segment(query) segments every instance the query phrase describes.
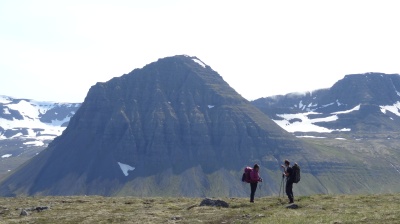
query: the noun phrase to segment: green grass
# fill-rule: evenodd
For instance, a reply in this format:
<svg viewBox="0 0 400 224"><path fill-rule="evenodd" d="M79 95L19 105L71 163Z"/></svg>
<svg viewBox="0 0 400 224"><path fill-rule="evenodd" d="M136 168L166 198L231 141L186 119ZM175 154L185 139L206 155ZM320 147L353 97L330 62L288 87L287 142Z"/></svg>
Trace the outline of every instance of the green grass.
<svg viewBox="0 0 400 224"><path fill-rule="evenodd" d="M230 208L206 207L200 207L201 198L156 198L87 196L73 197L36 197L0 198L0 223L136 223L278 223L386 223L400 223L400 194L387 194L383 195L315 195L298 197L296 203L300 208L296 209L286 209L286 198L270 197L257 198L254 204L249 203L247 198L221 198L230 204ZM29 216L19 216L21 208L37 207L35 206L50 206L50 209L40 212L30 212Z"/></svg>

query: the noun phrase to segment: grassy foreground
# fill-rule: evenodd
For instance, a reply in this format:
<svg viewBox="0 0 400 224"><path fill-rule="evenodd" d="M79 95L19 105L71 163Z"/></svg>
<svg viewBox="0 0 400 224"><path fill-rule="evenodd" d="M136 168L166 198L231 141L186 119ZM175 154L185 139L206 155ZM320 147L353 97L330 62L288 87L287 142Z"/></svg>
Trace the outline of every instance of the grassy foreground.
<svg viewBox="0 0 400 224"><path fill-rule="evenodd" d="M256 203L250 204L247 198L221 198L230 204L230 208L200 207L201 198L152 198L81 196L77 197L34 197L0 198L0 223L286 223L386 223L400 223L400 194L387 194L383 195L318 195L297 197L298 209L286 209L286 198L270 197L256 198ZM49 209L40 212L30 211L28 216L20 216L21 209L35 207L48 205Z"/></svg>

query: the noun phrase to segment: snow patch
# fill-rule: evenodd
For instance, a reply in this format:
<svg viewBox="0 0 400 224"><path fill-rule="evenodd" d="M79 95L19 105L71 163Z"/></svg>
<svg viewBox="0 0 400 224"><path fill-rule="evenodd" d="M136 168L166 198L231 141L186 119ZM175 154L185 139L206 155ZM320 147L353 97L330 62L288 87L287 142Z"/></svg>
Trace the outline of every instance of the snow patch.
<svg viewBox="0 0 400 224"><path fill-rule="evenodd" d="M295 136L298 138L312 138L321 139L325 139L326 137L311 136L310 136Z"/></svg>
<svg viewBox="0 0 400 224"><path fill-rule="evenodd" d="M118 164L120 167L122 171L125 176L127 176L130 174L127 172L135 170L135 167L129 166L129 165L118 162Z"/></svg>
<svg viewBox="0 0 400 224"><path fill-rule="evenodd" d="M302 100L301 100L298 105L299 109L304 110L305 105L303 105Z"/></svg>
<svg viewBox="0 0 400 224"><path fill-rule="evenodd" d="M2 158L8 158L12 156L12 154L6 154L2 156L0 157Z"/></svg>
<svg viewBox="0 0 400 224"><path fill-rule="evenodd" d="M325 122L329 122L337 120L339 116L335 115L329 116L324 118L320 118L310 119L307 115L316 114L321 114L314 112L306 112L308 113L290 114L276 114L284 120L273 120L274 122L287 131L292 133L295 132L311 132L326 133L330 133L334 131L348 131L352 130L348 128L340 129L330 129L316 125L313 123Z"/></svg>
<svg viewBox="0 0 400 224"><path fill-rule="evenodd" d="M0 126L7 130L19 130L22 128L27 130L28 134L22 136L28 138L36 138L43 135L51 136L52 137L47 139L53 139L64 131L67 127L61 127L61 125L70 120L70 117L67 117L62 120L52 120L51 123L45 123L40 121L41 111L45 111L45 109L41 109L31 104L25 100L21 100L18 104L11 104L6 106L10 109L20 111L23 118L19 119L8 120L0 117ZM23 135L21 134L13 136L14 138ZM44 131L38 131L33 129L40 129ZM1 137L2 139L5 137Z"/></svg>
<svg viewBox="0 0 400 224"><path fill-rule="evenodd" d="M24 99L14 104L6 104L7 108L4 108L4 111L7 115L7 112L10 113L10 110L15 110L20 112L22 119L18 119L8 120L0 117L0 126L6 129L22 128L35 129L40 129L49 130L50 133L40 133L43 134L60 135L65 128L66 127L59 127L63 124L69 121L72 115L68 116L61 120L54 119L49 123L45 123L40 121L40 117L48 111L54 108L62 106L71 107L76 106L76 104L61 103L47 102L41 102L30 100L24 100ZM36 135L35 130L29 133ZM28 136L31 137L36 137L34 136Z"/></svg>
<svg viewBox="0 0 400 224"><path fill-rule="evenodd" d="M14 135L9 138L10 139L12 139L23 136L23 134L22 133L18 133Z"/></svg>
<svg viewBox="0 0 400 224"><path fill-rule="evenodd" d="M360 105L357 106L349 110L336 112L330 114L344 114L351 113L351 112L360 110Z"/></svg>
<svg viewBox="0 0 400 224"><path fill-rule="evenodd" d="M398 116L400 116L400 111L399 113L400 107L400 101L398 101L398 102L392 105L390 105L380 106L380 109L382 113L386 114L387 110L388 111Z"/></svg>
<svg viewBox="0 0 400 224"><path fill-rule="evenodd" d="M4 108L3 109L3 113L6 114L11 114L8 108L6 107Z"/></svg>
<svg viewBox="0 0 400 224"><path fill-rule="evenodd" d="M200 65L204 68L207 66L200 60L196 58L193 58L192 60Z"/></svg>
<svg viewBox="0 0 400 224"><path fill-rule="evenodd" d="M335 103L328 103L330 104L322 105L321 108L323 108L333 105Z"/></svg>
<svg viewBox="0 0 400 224"><path fill-rule="evenodd" d="M7 105L8 107L9 108L13 110L20 111L22 116L33 119L39 116L39 110L32 105L31 103L26 100L20 100L19 102L15 104L11 104Z"/></svg>
<svg viewBox="0 0 400 224"><path fill-rule="evenodd" d="M31 141L23 143L25 145L40 146L44 146L45 145L44 142L40 141Z"/></svg>
<svg viewBox="0 0 400 224"><path fill-rule="evenodd" d="M11 103L12 101L9 97L1 95L0 96L0 103L5 104Z"/></svg>

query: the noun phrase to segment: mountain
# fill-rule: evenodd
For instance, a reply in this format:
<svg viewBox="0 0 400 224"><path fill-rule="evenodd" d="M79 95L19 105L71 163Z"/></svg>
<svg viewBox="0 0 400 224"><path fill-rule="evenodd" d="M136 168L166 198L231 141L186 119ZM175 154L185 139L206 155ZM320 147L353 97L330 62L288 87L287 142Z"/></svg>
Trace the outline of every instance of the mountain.
<svg viewBox="0 0 400 224"><path fill-rule="evenodd" d="M398 163L400 156L394 149L398 142L389 142L384 148L380 142L325 140L321 142L308 139L300 139L280 127L264 113L230 87L217 72L196 57L181 55L160 59L141 68L91 87L83 103L71 119L68 126L61 135L53 140L46 149L15 170L0 183L0 196L40 195L171 196L209 197L218 196L249 196L249 186L240 181L244 167L258 163L264 180L256 195L261 196L279 193L282 179L281 162L287 158L300 164L302 171L302 181L294 187L295 194L328 193L374 193L400 191L399 168Z"/></svg>
<svg viewBox="0 0 400 224"><path fill-rule="evenodd" d="M6 96L0 96L0 177L4 175L35 155L45 148L55 137L60 135L67 126L71 117L73 116L81 103L64 103L37 101L28 99L17 99Z"/></svg>
<svg viewBox="0 0 400 224"><path fill-rule="evenodd" d="M356 193L365 192L373 193L392 192L400 192L399 182L400 173L400 151L398 147L400 143L400 74L371 73L347 75L330 88L304 93L291 93L284 95L274 96L258 99L251 103L274 120L276 124L312 145L320 149L326 163L319 170L319 180L327 182L331 180L344 184L338 189L332 190L336 186L323 183L327 188L326 192ZM338 178L339 175L349 175L347 179ZM333 160L337 160L341 165L329 163ZM337 173L333 175L328 174L333 171Z"/></svg>
<svg viewBox="0 0 400 224"><path fill-rule="evenodd" d="M336 83L330 89L322 89L310 92L300 94L292 93L285 95L275 96L259 99L251 102L257 107L273 119L279 125L286 130L301 135L301 133L360 133L369 133L396 132L400 131L400 75L396 74L370 73L360 74L347 75Z"/></svg>
<svg viewBox="0 0 400 224"><path fill-rule="evenodd" d="M42 152L3 181L0 190L2 195L33 195L37 194L52 195L98 194L103 195L179 195L183 196L226 195L247 195L247 186L238 181L244 166L258 163L279 173L280 162L294 151L300 154L296 158L313 155L311 148L279 127L264 114L242 97L226 83L220 75L196 57L182 56L175 56L162 59L104 83L98 83L91 87L84 102L72 118L66 130L58 137ZM264 176L265 180L273 182L275 177ZM263 191L277 191L279 185Z"/></svg>

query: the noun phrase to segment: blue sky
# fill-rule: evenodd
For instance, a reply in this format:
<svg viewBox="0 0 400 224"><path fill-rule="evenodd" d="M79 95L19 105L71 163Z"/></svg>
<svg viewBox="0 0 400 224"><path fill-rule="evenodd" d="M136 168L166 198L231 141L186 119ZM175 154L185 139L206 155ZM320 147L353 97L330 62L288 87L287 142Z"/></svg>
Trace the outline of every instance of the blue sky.
<svg viewBox="0 0 400 224"><path fill-rule="evenodd" d="M104 82L164 57L182 54L196 56L217 71L236 91L249 100L272 95L306 91L329 87L347 74L371 72L400 73L400 33L397 28L400 15L396 1L340 1L284 1L188 0L148 0L144 1L130 0L105 1L97 0L0 0L0 95L41 100L71 102L82 102L90 87L98 82Z"/></svg>

